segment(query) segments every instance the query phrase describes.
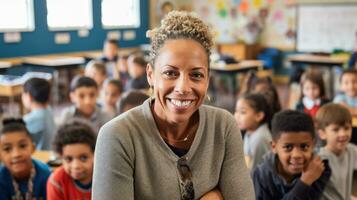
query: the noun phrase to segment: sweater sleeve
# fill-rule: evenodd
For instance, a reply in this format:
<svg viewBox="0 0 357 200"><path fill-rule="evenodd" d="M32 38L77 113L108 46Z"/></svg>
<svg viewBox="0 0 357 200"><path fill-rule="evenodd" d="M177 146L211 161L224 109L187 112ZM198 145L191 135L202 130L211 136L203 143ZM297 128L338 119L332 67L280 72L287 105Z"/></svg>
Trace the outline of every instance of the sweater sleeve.
<svg viewBox="0 0 357 200"><path fill-rule="evenodd" d="M61 200L65 199L63 191L63 189L59 183L54 179L54 174L53 174L48 178L46 190L46 194L47 192L46 196L48 200Z"/></svg>
<svg viewBox="0 0 357 200"><path fill-rule="evenodd" d="M243 148L242 140L240 132L233 118L230 122L230 126L227 130L225 141L225 154L222 166L220 179L219 183L219 187L225 200L237 199L238 196L242 200L254 199L255 198L253 186L249 171L247 167L244 159Z"/></svg>
<svg viewBox="0 0 357 200"><path fill-rule="evenodd" d="M102 200L121 199L130 200L134 199L134 180L133 175L134 171L133 160L134 151L131 147L130 137L127 134L128 131L123 130L123 128L114 123L119 123L116 121L112 121L103 126L99 133L96 146L95 155L94 169L92 191L92 200ZM121 131L120 134L117 132Z"/></svg>

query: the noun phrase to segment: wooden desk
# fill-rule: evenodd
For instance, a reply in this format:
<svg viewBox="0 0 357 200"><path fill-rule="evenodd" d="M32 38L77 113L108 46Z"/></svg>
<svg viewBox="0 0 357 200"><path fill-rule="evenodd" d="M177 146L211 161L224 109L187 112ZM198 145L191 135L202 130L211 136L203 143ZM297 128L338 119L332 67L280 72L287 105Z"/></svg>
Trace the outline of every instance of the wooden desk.
<svg viewBox="0 0 357 200"><path fill-rule="evenodd" d="M221 77L221 75L226 75L226 76L230 82L228 86L228 94L222 94L226 96L219 95L217 94L223 92L216 88L216 84L212 83L210 87L210 91L212 94L213 98L218 100L218 103L214 105L225 108L230 111L233 112L235 107L236 95L239 90L239 84L237 84L237 80L236 79L238 74L242 74L245 75L245 73L250 71L253 70L259 70L263 69L263 61L255 60L246 60L240 62L236 64L226 64L228 65L222 64L213 64L210 66L211 76L213 82L217 82L214 79L217 77ZM229 97L231 98L231 102L227 103L226 101L225 104L230 104L228 105L220 105L218 97L225 98L225 97Z"/></svg>
<svg viewBox="0 0 357 200"><path fill-rule="evenodd" d="M49 161L52 154L52 152L50 151L37 150L33 153L32 157L35 159L39 160L44 163L47 163Z"/></svg>
<svg viewBox="0 0 357 200"><path fill-rule="evenodd" d="M293 55L288 57L288 61L291 62L292 66L298 68L302 65L309 65L313 67L328 67L330 76L330 81L329 86L330 90L328 90L328 94L331 99L334 95L334 78L335 80L334 74L332 70L333 67L340 67L342 68L344 64L348 61L348 58L344 57L332 56L323 56L307 54L299 54L297 55Z"/></svg>
<svg viewBox="0 0 357 200"><path fill-rule="evenodd" d="M14 85L4 85L0 83L0 96L10 97L14 97L19 96L21 95L23 88L22 84Z"/></svg>
<svg viewBox="0 0 357 200"><path fill-rule="evenodd" d="M288 61L292 63L293 65L296 64L301 64L314 65L331 67L336 66L342 67L342 66L349 60L344 57L339 57L323 56L307 54L299 54L297 55L293 55L288 57Z"/></svg>
<svg viewBox="0 0 357 200"><path fill-rule="evenodd" d="M64 96L66 101L68 99L67 96L71 79L77 74L78 69L81 65L85 63L85 58L78 56L62 56L53 55L49 56L24 57L23 64L34 66L40 66L49 68L53 69L52 74L53 72L53 98L54 104L58 104L60 101L60 96ZM60 80L64 86L65 90L62 95L59 94L60 92L59 88L60 84ZM60 70L64 75L61 79L60 78Z"/></svg>
<svg viewBox="0 0 357 200"><path fill-rule="evenodd" d="M54 56L45 56L43 57L25 57L23 60L23 64L37 65L41 66L52 67L62 67L78 65L84 64L85 60L84 58L80 57L74 57Z"/></svg>
<svg viewBox="0 0 357 200"><path fill-rule="evenodd" d="M236 64L222 64L224 65L217 64L213 64L210 66L210 70L227 73L234 73L243 72L251 70L258 70L263 69L263 65L264 65L263 61L257 60L244 60L246 61L242 61Z"/></svg>
<svg viewBox="0 0 357 200"><path fill-rule="evenodd" d="M22 84L1 84L0 82L0 97L4 97L10 100L8 100L10 104L11 105L15 105L13 104L17 103L20 109L20 113L21 115L24 111L24 108L22 104L21 97L22 92L23 88ZM14 106L10 106L9 114L13 116L17 116L15 115L19 114L15 111ZM8 101L7 100L3 100L6 101Z"/></svg>

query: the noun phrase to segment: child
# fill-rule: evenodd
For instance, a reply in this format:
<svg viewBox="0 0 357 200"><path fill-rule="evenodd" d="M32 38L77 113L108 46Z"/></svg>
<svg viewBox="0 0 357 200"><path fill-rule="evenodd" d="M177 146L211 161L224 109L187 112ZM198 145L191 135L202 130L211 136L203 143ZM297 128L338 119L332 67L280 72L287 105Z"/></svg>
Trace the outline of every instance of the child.
<svg viewBox="0 0 357 200"><path fill-rule="evenodd" d="M302 93L300 101L298 102L296 106L296 110L307 113L308 114L312 117L314 118L316 114L316 113L321 106L329 102L325 97L325 91L323 79L321 73L317 72L305 72L301 78L301 89Z"/></svg>
<svg viewBox="0 0 357 200"><path fill-rule="evenodd" d="M130 76L128 72L128 55L122 55L117 62L116 67L116 75L115 73L114 78L119 79L123 87L124 86L125 86Z"/></svg>
<svg viewBox="0 0 357 200"><path fill-rule="evenodd" d="M31 78L25 82L23 89L22 100L24 107L30 111L28 114L24 115L24 121L26 122L26 126L30 133L36 145L36 149L41 150L51 150L51 141L54 135L55 125L52 112L48 104L49 103L50 89L50 83L44 79L36 78Z"/></svg>
<svg viewBox="0 0 357 200"><path fill-rule="evenodd" d="M95 134L91 128L91 127L80 121L72 121L71 123L65 124L60 127L54 140L54 149L61 157L63 161L61 166L51 175L47 183L47 199L52 200L70 200L74 199L89 200L91 199L91 188L93 169L93 160L96 138Z"/></svg>
<svg viewBox="0 0 357 200"><path fill-rule="evenodd" d="M348 142L351 140L352 128L352 117L348 110L343 106L331 103L321 107L316 116L317 128L321 139L326 141L325 147L321 148L319 153L322 159L328 159L328 160L332 170L332 175L323 194L324 199L336 200L343 199L350 199L352 192L353 171L357 169L357 146Z"/></svg>
<svg viewBox="0 0 357 200"><path fill-rule="evenodd" d="M353 69L354 70L347 70L342 73L341 78L341 90L345 93L335 96L335 97L333 101L334 103L338 103L343 105L347 107L353 116L357 116L357 70Z"/></svg>
<svg viewBox="0 0 357 200"><path fill-rule="evenodd" d="M109 79L105 81L104 86L104 98L103 111L107 113L112 118L113 118L118 114L117 103L119 101L122 91L122 86L120 81L115 79Z"/></svg>
<svg viewBox="0 0 357 200"><path fill-rule="evenodd" d="M264 77L262 78L257 78L252 81L252 84L251 93L258 93L263 95L266 99L268 103L271 107L271 116L275 116L273 115L281 110L281 106L277 90L275 86L274 86L270 77Z"/></svg>
<svg viewBox="0 0 357 200"><path fill-rule="evenodd" d="M277 113L273 118L272 123L272 151L265 155L263 163L256 168L253 173L253 178L256 195L256 199L319 199L328 181L331 174L331 170L326 162L323 162L319 157L313 155L314 140L315 136L313 120L308 114L297 111L288 110Z"/></svg>
<svg viewBox="0 0 357 200"><path fill-rule="evenodd" d="M271 139L271 134L268 125L270 122L270 108L264 96L260 94L249 94L244 96L239 99L236 106L236 110L234 115L238 124L238 126L241 130L245 130L246 134L244 136L244 153L246 158L247 164L250 169L254 169L257 165L261 163L263 159L263 155L271 149L270 145Z"/></svg>
<svg viewBox="0 0 357 200"><path fill-rule="evenodd" d="M132 54L128 59L128 70L130 77L128 81L125 86L125 91L129 91L135 89L148 89L149 85L147 81L146 72L146 67L147 63L142 56L136 54Z"/></svg>
<svg viewBox="0 0 357 200"><path fill-rule="evenodd" d="M33 143L30 135L23 120L19 119L4 119L3 126L0 137L0 156L4 166L0 166L0 200L19 199L46 199L46 183L50 173L49 167L41 162L31 158L32 153L35 151L35 146Z"/></svg>
<svg viewBox="0 0 357 200"><path fill-rule="evenodd" d="M119 110L119 114L123 113L133 108L142 104L145 100L149 98L149 96L143 92L141 91L135 90L131 90L133 91L126 92L122 95L118 106Z"/></svg>
<svg viewBox="0 0 357 200"><path fill-rule="evenodd" d="M81 118L87 120L93 127L93 128L97 134L99 130L104 123L110 120L110 116L104 112L98 107L96 102L98 93L98 87L95 81L89 77L81 76L76 76L72 81L70 87L70 95L71 101L75 104L70 107L63 110L61 118L61 122L63 123L67 121L72 118Z"/></svg>
<svg viewBox="0 0 357 200"><path fill-rule="evenodd" d="M85 70L85 76L87 76L95 80L99 88L99 91L102 87L103 83L107 76L106 68L104 64L104 63L97 61L93 60L87 63Z"/></svg>
<svg viewBox="0 0 357 200"><path fill-rule="evenodd" d="M103 54L98 60L104 63L106 68L107 74L107 76L110 78L114 78L115 66L118 59L118 40L112 39L108 39L104 42L103 53Z"/></svg>

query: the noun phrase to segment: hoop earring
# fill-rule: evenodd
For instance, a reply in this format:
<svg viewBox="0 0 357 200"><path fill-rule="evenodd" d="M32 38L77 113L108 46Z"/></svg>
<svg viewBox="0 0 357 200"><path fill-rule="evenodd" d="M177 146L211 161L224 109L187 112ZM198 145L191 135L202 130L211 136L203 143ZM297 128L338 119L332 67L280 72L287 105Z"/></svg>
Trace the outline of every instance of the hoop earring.
<svg viewBox="0 0 357 200"><path fill-rule="evenodd" d="M211 102L211 98L209 94L206 94L206 98L208 102Z"/></svg>
<svg viewBox="0 0 357 200"><path fill-rule="evenodd" d="M149 92L148 92L150 97L153 97L154 95L154 89L152 85L150 85L149 88Z"/></svg>

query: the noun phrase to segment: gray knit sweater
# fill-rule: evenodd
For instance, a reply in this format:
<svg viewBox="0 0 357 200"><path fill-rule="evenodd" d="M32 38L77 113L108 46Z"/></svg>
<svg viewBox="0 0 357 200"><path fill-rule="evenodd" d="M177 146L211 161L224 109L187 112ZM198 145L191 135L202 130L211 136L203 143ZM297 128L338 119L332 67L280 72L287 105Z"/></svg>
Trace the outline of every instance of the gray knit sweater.
<svg viewBox="0 0 357 200"><path fill-rule="evenodd" d="M103 126L99 132L95 155L92 199L98 200L121 199L125 200L136 199L157 199L162 200L180 199L179 174L177 167L178 156L172 151L161 137L159 133L149 106L149 99L144 104L125 113L115 118ZM199 126L192 144L186 156L191 170L195 194L195 198L199 198L216 187L219 188L225 200L236 199L254 199L254 191L251 178L244 160L242 140L240 132L232 115L224 110L203 105L199 110Z"/></svg>

